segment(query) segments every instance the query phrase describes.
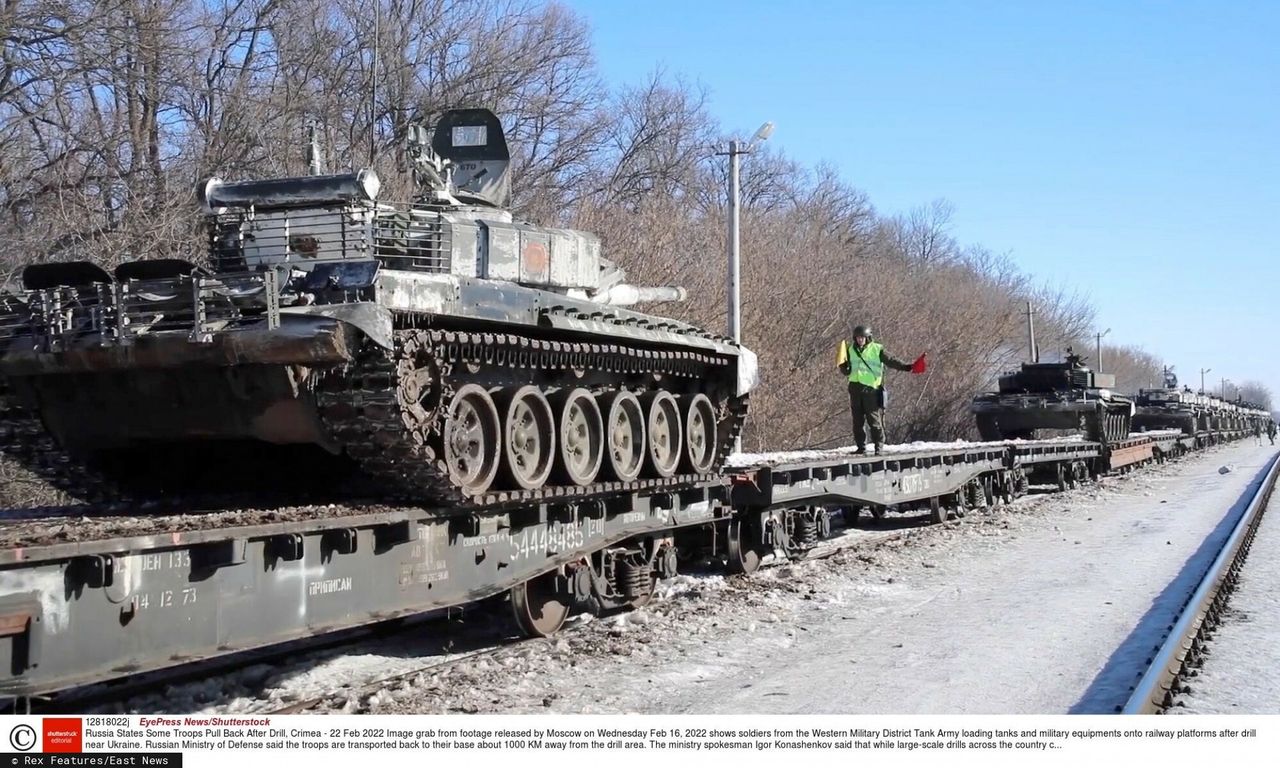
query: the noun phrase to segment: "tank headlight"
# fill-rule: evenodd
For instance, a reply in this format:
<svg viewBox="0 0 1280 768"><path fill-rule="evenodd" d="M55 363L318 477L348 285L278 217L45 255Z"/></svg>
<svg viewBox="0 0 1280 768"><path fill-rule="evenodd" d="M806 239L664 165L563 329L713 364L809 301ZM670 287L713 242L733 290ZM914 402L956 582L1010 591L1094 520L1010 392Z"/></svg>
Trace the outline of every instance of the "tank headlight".
<svg viewBox="0 0 1280 768"><path fill-rule="evenodd" d="M367 168L360 171L357 176L357 183L360 189L369 201L376 200L381 189L381 181L375 170Z"/></svg>
<svg viewBox="0 0 1280 768"><path fill-rule="evenodd" d="M198 187L197 192L199 203L208 211L216 213L219 207L214 201L214 197L216 190L224 184L223 180L215 176L211 177Z"/></svg>

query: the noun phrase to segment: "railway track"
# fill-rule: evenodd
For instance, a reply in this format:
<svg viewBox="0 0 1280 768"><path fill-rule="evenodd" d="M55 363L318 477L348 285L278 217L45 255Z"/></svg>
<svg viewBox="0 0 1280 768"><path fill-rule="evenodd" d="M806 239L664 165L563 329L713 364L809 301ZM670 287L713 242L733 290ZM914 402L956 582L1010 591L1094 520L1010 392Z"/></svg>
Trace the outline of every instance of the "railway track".
<svg viewBox="0 0 1280 768"><path fill-rule="evenodd" d="M1273 457L1264 473L1250 488L1250 497L1243 511L1201 580L1168 630L1163 642L1154 652L1145 671L1134 687L1128 700L1118 711L1124 714L1160 714L1174 706L1177 695L1191 690L1188 680L1195 676L1204 659L1207 644L1222 618L1224 610L1237 583L1280 473L1280 453Z"/></svg>

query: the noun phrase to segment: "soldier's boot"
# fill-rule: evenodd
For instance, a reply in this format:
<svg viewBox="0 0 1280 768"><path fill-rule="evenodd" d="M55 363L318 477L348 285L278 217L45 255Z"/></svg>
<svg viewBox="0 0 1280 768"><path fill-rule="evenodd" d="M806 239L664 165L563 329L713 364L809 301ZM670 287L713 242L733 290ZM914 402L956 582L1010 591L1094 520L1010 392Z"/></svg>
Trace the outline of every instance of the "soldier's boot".
<svg viewBox="0 0 1280 768"><path fill-rule="evenodd" d="M881 455L883 452L883 447L884 447L882 443L876 443L874 447L874 451L875 455Z"/></svg>

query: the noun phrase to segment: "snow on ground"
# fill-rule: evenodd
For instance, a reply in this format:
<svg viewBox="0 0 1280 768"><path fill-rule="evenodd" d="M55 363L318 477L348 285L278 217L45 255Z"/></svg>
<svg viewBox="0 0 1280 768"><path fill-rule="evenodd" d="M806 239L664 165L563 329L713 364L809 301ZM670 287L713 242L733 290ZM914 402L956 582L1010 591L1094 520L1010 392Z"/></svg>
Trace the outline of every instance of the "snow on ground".
<svg viewBox="0 0 1280 768"><path fill-rule="evenodd" d="M1144 658L1214 553L1206 535L1226 536L1227 515L1272 451L1237 443L1063 494L1032 494L1005 508L971 511L963 521L929 527L923 515L890 515L870 529L847 530L838 541L850 547L825 558L775 564L747 578L698 572L662 582L658 599L639 611L595 619L581 618L567 631L546 640L504 646L501 628L436 632L432 628L327 653L299 655L277 668L260 666L129 703L131 711L256 712L408 672L373 694L341 692L327 700L321 711L424 712L705 713L742 712L1107 712L1124 700ZM1218 474L1227 463L1237 471Z"/></svg>
<svg viewBox="0 0 1280 768"><path fill-rule="evenodd" d="M1275 588L1280 581L1280 497L1273 498L1263 519L1241 574L1240 581L1226 608L1223 622L1215 632L1205 663L1197 676L1187 681L1192 693L1181 696L1172 713L1205 714L1280 713L1280 592Z"/></svg>

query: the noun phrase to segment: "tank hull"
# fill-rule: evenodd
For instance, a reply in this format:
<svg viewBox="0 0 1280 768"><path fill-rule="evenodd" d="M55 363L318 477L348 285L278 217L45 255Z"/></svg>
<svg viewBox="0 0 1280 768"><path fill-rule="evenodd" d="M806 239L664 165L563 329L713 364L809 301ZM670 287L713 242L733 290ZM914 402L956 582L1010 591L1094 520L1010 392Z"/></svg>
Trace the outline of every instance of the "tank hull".
<svg viewBox="0 0 1280 768"><path fill-rule="evenodd" d="M980 435L985 440L1034 439L1039 430L1078 431L1088 440L1099 442L1112 442L1124 439L1128 435L1133 408L1128 401L1112 401L1095 398L1070 400L1051 396L986 394L978 396L971 405Z"/></svg>
<svg viewBox="0 0 1280 768"><path fill-rule="evenodd" d="M1197 431L1197 418L1195 412L1182 410L1156 407L1138 407L1133 418L1133 430L1138 431L1143 431L1163 429L1178 429L1187 435L1194 435Z"/></svg>
<svg viewBox="0 0 1280 768"><path fill-rule="evenodd" d="M509 499L572 498L644 483L672 487L706 478L719 469L741 427L754 372L749 351L681 323L507 283L385 270L363 290L368 301L300 308L265 317L246 312L234 323L155 330L101 322L117 314L108 300L92 306L93 329L73 317L62 333L41 332L49 313L32 313L31 334L11 337L0 361L0 373L8 384L6 451L39 466L97 470L135 495L181 487L181 466L206 466L234 443L308 447L349 460L367 490L426 503L462 506ZM532 454L505 421L572 394L578 416L596 417L598 435L581 446L602 455L603 417L593 414L624 392L636 402L639 416L665 415L667 442L700 441L697 449L674 448L670 456L641 457L634 473L601 471L560 471L570 453L548 454L558 423L551 424ZM457 459L458 406L504 411L483 449L491 454L487 474L471 478ZM124 466L118 455L134 450L171 459L161 471ZM521 465L532 458L557 469L542 476ZM237 473L226 472L224 490L237 490ZM181 294L188 286L179 279L165 295ZM198 306L173 315L210 316ZM281 463L280 472L298 471L298 465ZM503 456L497 444L517 445ZM686 422L707 428L690 434Z"/></svg>

